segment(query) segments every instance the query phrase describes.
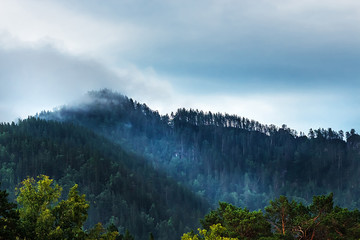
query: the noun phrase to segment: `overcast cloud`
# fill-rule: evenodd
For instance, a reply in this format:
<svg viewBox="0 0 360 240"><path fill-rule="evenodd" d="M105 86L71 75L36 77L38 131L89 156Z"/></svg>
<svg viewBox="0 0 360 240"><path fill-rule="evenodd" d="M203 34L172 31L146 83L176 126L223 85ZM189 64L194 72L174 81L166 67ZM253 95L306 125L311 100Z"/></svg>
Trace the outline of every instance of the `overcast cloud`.
<svg viewBox="0 0 360 240"><path fill-rule="evenodd" d="M352 128L360 129L359 93L360 87L360 2L353 0L316 0L267 0L253 1L249 0L147 1L143 0L125 1L69 1L2 0L0 6L0 121L9 121L74 101L89 91L107 87L147 103L150 107L163 113L174 111L179 107L190 107L214 111L226 112L254 119L266 124L287 125L300 131L306 131L310 128L325 127L348 130Z"/></svg>

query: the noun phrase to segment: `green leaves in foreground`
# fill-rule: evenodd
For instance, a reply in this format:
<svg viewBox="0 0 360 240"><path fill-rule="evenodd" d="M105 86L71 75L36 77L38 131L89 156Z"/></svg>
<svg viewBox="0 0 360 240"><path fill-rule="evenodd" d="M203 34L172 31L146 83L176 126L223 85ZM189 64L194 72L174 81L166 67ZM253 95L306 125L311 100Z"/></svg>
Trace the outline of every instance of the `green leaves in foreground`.
<svg viewBox="0 0 360 240"><path fill-rule="evenodd" d="M198 229L199 233L199 235L198 235L191 233L187 233L182 236L182 240L198 240L202 239L209 240L236 240L237 238L222 237L222 235L224 235L227 230L225 227L221 226L221 224L219 223L210 226L210 231L208 231L205 229Z"/></svg>
<svg viewBox="0 0 360 240"><path fill-rule="evenodd" d="M22 185L18 190L18 194L17 201L19 205L20 223L19 230L23 238L36 240L79 239L115 239L118 234L117 232L107 232L100 223L87 232L83 229L83 225L87 218L87 213L89 205L85 199L85 195L80 195L76 183L70 190L67 199L57 202L61 196L62 188L47 176L41 175L37 182L32 178L25 179L21 184Z"/></svg>
<svg viewBox="0 0 360 240"><path fill-rule="evenodd" d="M219 203L219 208L210 212L200 221L204 229L198 229L198 235L192 232L183 234L182 240L232 240L236 239L247 240L253 239L266 240L292 240L296 239L301 240L329 239L336 240L360 240L360 214L358 210L351 211L334 205L333 200L333 193L326 196L315 196L311 205L306 206L295 201L289 201L284 195L274 200L265 209L265 214L261 211L251 211L222 202ZM18 210L16 205L7 201L8 194L4 191L0 191L0 240L6 239L49 240L71 239L76 240L99 240L134 239L127 230L124 235L119 235L115 226L110 226L107 230L99 223L89 230L84 230L83 225L87 218L88 203L85 199L85 195L80 195L76 183L70 190L66 199L59 201L63 189L46 176L42 174L37 182L32 178L25 179L18 190ZM153 239L152 233L148 238Z"/></svg>
<svg viewBox="0 0 360 240"><path fill-rule="evenodd" d="M238 239L245 240L249 239L272 240L280 239L289 240L299 239L304 240L327 239L331 239L335 240L339 239L350 240L360 239L360 213L357 209L353 211L333 205L333 193L326 196L317 196L313 197L313 203L308 206L293 201L289 201L285 196L281 196L270 203L265 209L266 213L264 214L260 211L255 211L251 212L246 209L239 208L227 203L220 202L218 209L212 211L208 214L200 221L204 229L199 229L199 234L187 233L183 235L182 240L192 240L203 239L207 240L228 239Z"/></svg>
<svg viewBox="0 0 360 240"><path fill-rule="evenodd" d="M262 237L271 235L271 228L270 224L266 220L261 211L256 211L250 212L249 210L236 207L228 203L220 202L218 209L210 212L204 219L200 221L203 227L207 230L211 230L211 226L213 226L220 223L222 227L225 227L224 231L218 233L223 237L237 238L246 239L256 239Z"/></svg>

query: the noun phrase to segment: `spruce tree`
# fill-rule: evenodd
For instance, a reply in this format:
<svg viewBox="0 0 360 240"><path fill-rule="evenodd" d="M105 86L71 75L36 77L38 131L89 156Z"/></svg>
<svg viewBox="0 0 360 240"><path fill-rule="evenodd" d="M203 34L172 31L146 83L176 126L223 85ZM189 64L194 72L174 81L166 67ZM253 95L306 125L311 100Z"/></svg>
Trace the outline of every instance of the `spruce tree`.
<svg viewBox="0 0 360 240"><path fill-rule="evenodd" d="M10 240L15 239L18 235L19 230L18 232L19 215L16 209L16 204L8 201L8 193L4 190L0 190L0 240ZM0 185L1 187L1 182Z"/></svg>

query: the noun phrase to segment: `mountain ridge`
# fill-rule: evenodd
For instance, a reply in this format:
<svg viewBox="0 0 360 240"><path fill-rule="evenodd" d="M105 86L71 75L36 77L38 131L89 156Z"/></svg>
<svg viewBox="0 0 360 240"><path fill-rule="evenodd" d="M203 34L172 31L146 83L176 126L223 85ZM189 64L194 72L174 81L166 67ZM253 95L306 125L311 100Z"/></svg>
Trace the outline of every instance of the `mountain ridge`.
<svg viewBox="0 0 360 240"><path fill-rule="evenodd" d="M39 118L67 121L82 125L135 152L144 156L157 169L161 169L215 205L219 200L254 209L262 208L270 199L283 194L305 202L310 201L313 195L335 192L335 196L346 193L349 197L334 199L344 206L354 207L359 206L355 198L359 193L352 188L345 186L343 182L355 182L356 171L360 168L354 158L359 158L358 143L359 138L353 129L345 134L341 131L337 132L330 129L310 130L308 136L290 129L284 125L280 128L273 125L264 125L252 120L232 115L181 109L170 115L161 115L156 111L151 110L146 104L142 104L110 90L105 90L89 92L90 100L81 106L61 108L53 113L47 112L39 113Z"/></svg>

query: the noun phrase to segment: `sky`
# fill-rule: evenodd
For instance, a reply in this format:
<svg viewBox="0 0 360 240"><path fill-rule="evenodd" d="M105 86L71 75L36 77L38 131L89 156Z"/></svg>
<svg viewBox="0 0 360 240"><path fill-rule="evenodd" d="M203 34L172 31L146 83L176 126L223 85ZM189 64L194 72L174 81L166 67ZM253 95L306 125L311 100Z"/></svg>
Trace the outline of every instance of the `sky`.
<svg viewBox="0 0 360 240"><path fill-rule="evenodd" d="M329 128L347 131L353 128L360 130L360 1L354 0L184 0L74 0L0 0L0 122L10 122L39 112L79 101L88 91L108 88L144 103L163 114L174 112L181 107L232 114L256 120L264 124L286 125L293 129L307 133L310 128Z"/></svg>

